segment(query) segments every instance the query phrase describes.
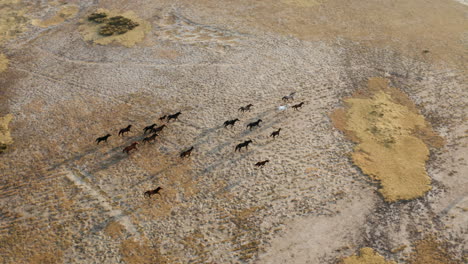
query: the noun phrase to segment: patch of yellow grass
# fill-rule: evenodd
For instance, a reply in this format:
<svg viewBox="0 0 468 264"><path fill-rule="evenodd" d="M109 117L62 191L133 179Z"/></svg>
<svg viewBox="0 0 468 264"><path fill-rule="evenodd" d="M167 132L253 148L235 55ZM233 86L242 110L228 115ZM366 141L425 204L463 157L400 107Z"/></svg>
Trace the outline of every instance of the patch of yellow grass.
<svg viewBox="0 0 468 264"><path fill-rule="evenodd" d="M79 10L79 7L75 5L66 5L61 7L59 11L52 17L44 20L35 19L30 22L35 26L37 26L45 28L51 26L57 25L63 22L68 19L72 18L76 15Z"/></svg>
<svg viewBox="0 0 468 264"><path fill-rule="evenodd" d="M0 53L0 73L6 70L8 67L9 60L8 59L4 54Z"/></svg>
<svg viewBox="0 0 468 264"><path fill-rule="evenodd" d="M396 262L392 261L386 261L384 257L380 255L371 248L361 248L360 251L359 255L355 255L347 257L341 260L341 264L396 264Z"/></svg>
<svg viewBox="0 0 468 264"><path fill-rule="evenodd" d="M13 119L13 115L9 114L5 115L7 116L1 117L0 118L0 153L4 151L7 147L9 145L13 144L13 139L12 139L8 125L11 120Z"/></svg>
<svg viewBox="0 0 468 264"><path fill-rule="evenodd" d="M408 262L410 264L453 264L462 263L453 259L447 250L442 241L438 240L433 236L430 236L418 241L414 244L415 248L413 253L412 253Z"/></svg>
<svg viewBox="0 0 468 264"><path fill-rule="evenodd" d="M319 5L321 4L321 0L280 0L284 3L290 5L292 5L300 7L310 7L314 6Z"/></svg>
<svg viewBox="0 0 468 264"><path fill-rule="evenodd" d="M125 230L125 227L118 222L114 221L113 221L109 223L104 230L106 234L115 239L121 236Z"/></svg>
<svg viewBox="0 0 468 264"><path fill-rule="evenodd" d="M375 180L379 180L382 187L379 190L387 201L392 202L400 200L410 200L421 196L431 189L431 180L424 167L429 155L428 144L439 147L443 145L443 139L436 135L420 113L406 95L397 89L388 86L388 80L381 78L370 78L368 85L368 89L359 91L351 97L344 100L346 105L345 109L339 109L333 113L331 117L335 126L341 130L352 140L359 144L355 147L352 157L354 163L361 168L363 172Z"/></svg>
<svg viewBox="0 0 468 264"><path fill-rule="evenodd" d="M122 242L120 248L120 253L121 251L123 261L128 264L150 264L159 263L161 264L168 263L167 259L160 254L158 248L154 245L150 241L146 239L140 242L135 241L131 239L127 239Z"/></svg>
<svg viewBox="0 0 468 264"><path fill-rule="evenodd" d="M26 26L28 22L28 18L26 16L26 5L18 0L0 0L0 43L11 38L13 38L20 33L26 30Z"/></svg>
<svg viewBox="0 0 468 264"><path fill-rule="evenodd" d="M148 22L140 18L132 11L121 12L114 10L99 9L94 12L102 12L107 13L108 17L121 16L131 19L133 21L138 23L140 25L133 29L123 34L117 35L116 34L109 36L103 36L98 33L99 29L103 25L90 21L88 21L87 17L82 20L82 24L80 27L80 31L85 41L91 41L94 43L102 45L107 45L115 42L122 45L126 47L132 47L137 43L142 41L147 33L151 30L151 24Z"/></svg>

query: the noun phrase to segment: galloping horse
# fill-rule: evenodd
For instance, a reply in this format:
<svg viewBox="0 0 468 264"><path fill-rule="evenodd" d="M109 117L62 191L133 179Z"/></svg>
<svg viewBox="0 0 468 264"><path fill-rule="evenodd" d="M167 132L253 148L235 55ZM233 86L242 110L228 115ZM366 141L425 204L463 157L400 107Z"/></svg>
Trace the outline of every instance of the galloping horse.
<svg viewBox="0 0 468 264"><path fill-rule="evenodd" d="M254 165L256 166L259 167L264 167L265 165L265 164L269 162L269 160L263 160L265 161L258 162Z"/></svg>
<svg viewBox="0 0 468 264"><path fill-rule="evenodd" d="M250 130L254 127L259 126L260 122L264 122L260 119L257 120L257 121L249 123L247 126L249 129Z"/></svg>
<svg viewBox="0 0 468 264"><path fill-rule="evenodd" d="M225 128L229 127L227 126L232 126L230 127L234 126L237 121L239 121L239 119L235 118L237 119L229 120L225 121L223 125L224 125Z"/></svg>
<svg viewBox="0 0 468 264"><path fill-rule="evenodd" d="M108 134L107 135L100 137L99 136L96 140L97 144L98 144L102 141L106 142L107 144L107 139L112 135Z"/></svg>
<svg viewBox="0 0 468 264"><path fill-rule="evenodd" d="M244 142L239 144L235 147L235 151L240 151L244 146L248 151L248 145L253 142L252 140L248 140Z"/></svg>
<svg viewBox="0 0 468 264"><path fill-rule="evenodd" d="M192 151L193 151L194 147L193 146L187 150L182 152L180 155L181 158L184 158L190 156Z"/></svg>
<svg viewBox="0 0 468 264"><path fill-rule="evenodd" d="M128 125L127 127L120 130L118 134L120 137L120 135L124 136L124 134L130 132L130 130L132 126L133 125Z"/></svg>
<svg viewBox="0 0 468 264"><path fill-rule="evenodd" d="M156 189L152 190L151 190L144 192L144 196L146 197L147 196L149 198L151 198L152 195L157 194L162 195L158 192L164 188L160 187L157 187Z"/></svg>
<svg viewBox="0 0 468 264"><path fill-rule="evenodd" d="M133 142L132 144L124 148L123 151L124 153L129 154L129 152L133 150L137 150L137 144L140 144L137 142Z"/></svg>

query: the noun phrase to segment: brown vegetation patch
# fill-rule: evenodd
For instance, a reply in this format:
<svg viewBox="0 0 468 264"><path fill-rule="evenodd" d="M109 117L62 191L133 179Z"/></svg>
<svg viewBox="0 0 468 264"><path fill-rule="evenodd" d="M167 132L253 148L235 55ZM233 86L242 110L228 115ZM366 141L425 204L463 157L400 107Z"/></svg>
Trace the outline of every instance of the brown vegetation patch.
<svg viewBox="0 0 468 264"><path fill-rule="evenodd" d="M61 7L55 15L51 17L44 20L35 19L30 22L35 26L37 26L45 28L51 26L57 25L64 22L64 21L74 17L77 13L79 11L79 7L74 5L66 5Z"/></svg>
<svg viewBox="0 0 468 264"><path fill-rule="evenodd" d="M0 73L6 70L7 70L9 61L7 57L4 54L0 53Z"/></svg>
<svg viewBox="0 0 468 264"><path fill-rule="evenodd" d="M355 255L344 258L341 261L342 264L396 264L396 262L392 261L388 261L382 256L376 252L371 248L364 248L360 249L359 255Z"/></svg>
<svg viewBox="0 0 468 264"><path fill-rule="evenodd" d="M9 126L8 126L11 120L13 119L13 115L9 114L5 115L7 116L1 117L0 118L0 153L4 152L7 148L7 146L13 144L13 140L10 133Z"/></svg>
<svg viewBox="0 0 468 264"><path fill-rule="evenodd" d="M157 245L146 239L139 242L135 241L132 239L127 239L122 242L120 247L120 251L123 259L125 263L130 264L152 264L156 263L161 264L168 263L168 260L163 256L162 256L157 247Z"/></svg>
<svg viewBox="0 0 468 264"><path fill-rule="evenodd" d="M0 0L0 43L6 40L13 38L17 35L25 31L29 20L25 15L27 11L26 6L22 1L16 0Z"/></svg>
<svg viewBox="0 0 468 264"><path fill-rule="evenodd" d="M437 239L433 236L430 236L418 241L414 244L414 252L412 253L408 262L410 264L458 264L462 262L454 260L448 251L446 243L442 241Z"/></svg>
<svg viewBox="0 0 468 264"><path fill-rule="evenodd" d="M402 92L395 88L388 86L388 80L381 78L370 78L367 89L357 91L352 97L343 99L346 105L345 109L339 109L332 113L331 117L335 126L342 131L352 140L358 144L355 148L352 156L353 162L372 178L380 181L382 188L379 190L387 201L407 200L419 197L429 190L431 181L425 170L425 166L429 153L428 145L439 147L443 145L443 139L434 133L431 127L408 97Z"/></svg>
<svg viewBox="0 0 468 264"><path fill-rule="evenodd" d="M71 244L67 242L69 238L69 234L60 229L58 226L53 226L50 229L45 226L32 226L14 225L9 227L9 233L0 237L0 263L58 263L62 262L63 251L71 245Z"/></svg>
<svg viewBox="0 0 468 264"><path fill-rule="evenodd" d="M119 237L124 233L125 229L125 227L118 222L114 221L113 221L109 223L104 230L106 234L115 239Z"/></svg>

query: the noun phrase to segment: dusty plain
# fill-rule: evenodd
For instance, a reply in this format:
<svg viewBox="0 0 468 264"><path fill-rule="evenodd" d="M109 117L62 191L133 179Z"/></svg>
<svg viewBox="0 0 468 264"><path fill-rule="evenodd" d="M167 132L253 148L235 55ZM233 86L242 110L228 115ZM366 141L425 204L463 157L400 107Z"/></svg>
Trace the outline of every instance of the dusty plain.
<svg viewBox="0 0 468 264"><path fill-rule="evenodd" d="M468 38L468 8L462 1L440 0L385 1L293 0L199 0L130 0L36 1L0 0L0 135L5 148L0 155L0 263L341 263L397 263L426 264L466 263L468 259L468 138L466 61ZM442 140L440 146L427 145L428 157L421 165L427 187L419 198L389 202L382 196L380 183L353 163L354 142L333 124L330 115L345 105L344 100L367 86L371 78L382 78L407 96L417 112ZM86 17L98 9L125 14L140 22L141 27L113 39L103 39L88 32L92 26ZM139 145L138 150L129 155L122 153L123 147L142 139L142 128L153 123L164 124L158 117L179 111L183 113L152 143ZM280 98L294 91L298 92L289 106L304 101L304 106L298 110L277 111L277 107L286 104ZM234 152L234 146L248 139L254 139L248 150ZM241 120L233 128L223 129L223 121L236 118ZM143 192L163 186L161 194L146 198ZM181 159L178 154L191 146L195 148L190 158ZM257 128L248 131L245 125L258 119L265 121ZM112 134L107 143L96 145L95 139L108 133ZM133 124L131 133L119 138L118 130ZM240 113L238 107L254 104L251 112ZM263 168L255 168L254 163L267 159L271 161ZM282 127L280 136L273 140L269 134Z"/></svg>

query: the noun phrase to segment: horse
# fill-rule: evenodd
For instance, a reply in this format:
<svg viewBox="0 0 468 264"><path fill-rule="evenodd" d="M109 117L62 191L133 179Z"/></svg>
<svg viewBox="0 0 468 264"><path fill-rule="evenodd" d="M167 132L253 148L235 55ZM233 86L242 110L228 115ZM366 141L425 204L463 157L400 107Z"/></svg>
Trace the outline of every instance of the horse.
<svg viewBox="0 0 468 264"><path fill-rule="evenodd" d="M278 130L271 133L270 137L276 138L275 137L280 135L281 128L278 129Z"/></svg>
<svg viewBox="0 0 468 264"><path fill-rule="evenodd" d="M293 100L296 93L297 92L293 92L288 95L283 97L282 96L282 100L288 102L286 101Z"/></svg>
<svg viewBox="0 0 468 264"><path fill-rule="evenodd" d="M162 121L166 119L167 117L167 115L164 115L160 117L159 120Z"/></svg>
<svg viewBox="0 0 468 264"><path fill-rule="evenodd" d="M147 196L149 198L151 198L152 195L157 194L162 195L158 192L164 188L160 187L157 187L156 189L152 190L151 190L144 192L144 196L146 197Z"/></svg>
<svg viewBox="0 0 468 264"><path fill-rule="evenodd" d="M132 144L124 148L123 151L124 153L129 154L129 152L135 149L136 151L137 149L136 145L140 143L137 142L133 142Z"/></svg>
<svg viewBox="0 0 468 264"><path fill-rule="evenodd" d="M181 114L181 112L177 112L177 113L170 115L167 116L167 120L168 122L172 119L173 119L177 120L179 115Z"/></svg>
<svg viewBox="0 0 468 264"><path fill-rule="evenodd" d="M153 128L151 131L151 132L156 133L161 132L166 126L167 125L162 125L156 128Z"/></svg>
<svg viewBox="0 0 468 264"><path fill-rule="evenodd" d="M248 145L254 141L251 140L246 140L248 141L244 141L244 142L239 144L235 147L235 151L240 151L244 146L248 151Z"/></svg>
<svg viewBox="0 0 468 264"><path fill-rule="evenodd" d="M263 160L265 161L258 162L254 165L257 167L264 167L267 162L268 164L269 160Z"/></svg>
<svg viewBox="0 0 468 264"><path fill-rule="evenodd" d="M239 108L238 111L244 112L248 111L250 112L252 106L253 106L252 104L248 104L248 105L244 107L244 106Z"/></svg>
<svg viewBox="0 0 468 264"><path fill-rule="evenodd" d="M156 123L153 124L148 126L147 125L144 129L144 133L145 135L148 131L152 131L153 129L156 125Z"/></svg>
<svg viewBox="0 0 468 264"><path fill-rule="evenodd" d="M260 122L264 122L260 119L257 120L257 121L249 123L247 126L247 129L248 127L250 131L253 127L259 126Z"/></svg>
<svg viewBox="0 0 468 264"><path fill-rule="evenodd" d="M142 141L145 145L148 141L148 143L155 140L158 135L159 134L155 133L150 136L148 137L145 137Z"/></svg>
<svg viewBox="0 0 468 264"><path fill-rule="evenodd" d="M118 134L120 137L120 135L124 136L125 133L130 132L130 130L132 126L133 125L128 125L127 127L120 130Z"/></svg>
<svg viewBox="0 0 468 264"><path fill-rule="evenodd" d="M100 137L99 136L96 140L97 144L98 144L102 141L106 142L107 144L107 139L112 135L108 134L107 135Z"/></svg>
<svg viewBox="0 0 468 264"><path fill-rule="evenodd" d="M180 158L184 158L190 156L192 151L193 151L194 147L192 145L192 147L185 151L184 151L180 154Z"/></svg>
<svg viewBox="0 0 468 264"><path fill-rule="evenodd" d="M296 111L297 110L303 106L304 104L304 102L302 102L300 103L292 106L292 109L293 107Z"/></svg>
<svg viewBox="0 0 468 264"><path fill-rule="evenodd" d="M226 128L229 126L233 127L238 120L239 122L239 119L235 118L237 119L229 120L225 121L223 125L224 125L225 129Z"/></svg>

